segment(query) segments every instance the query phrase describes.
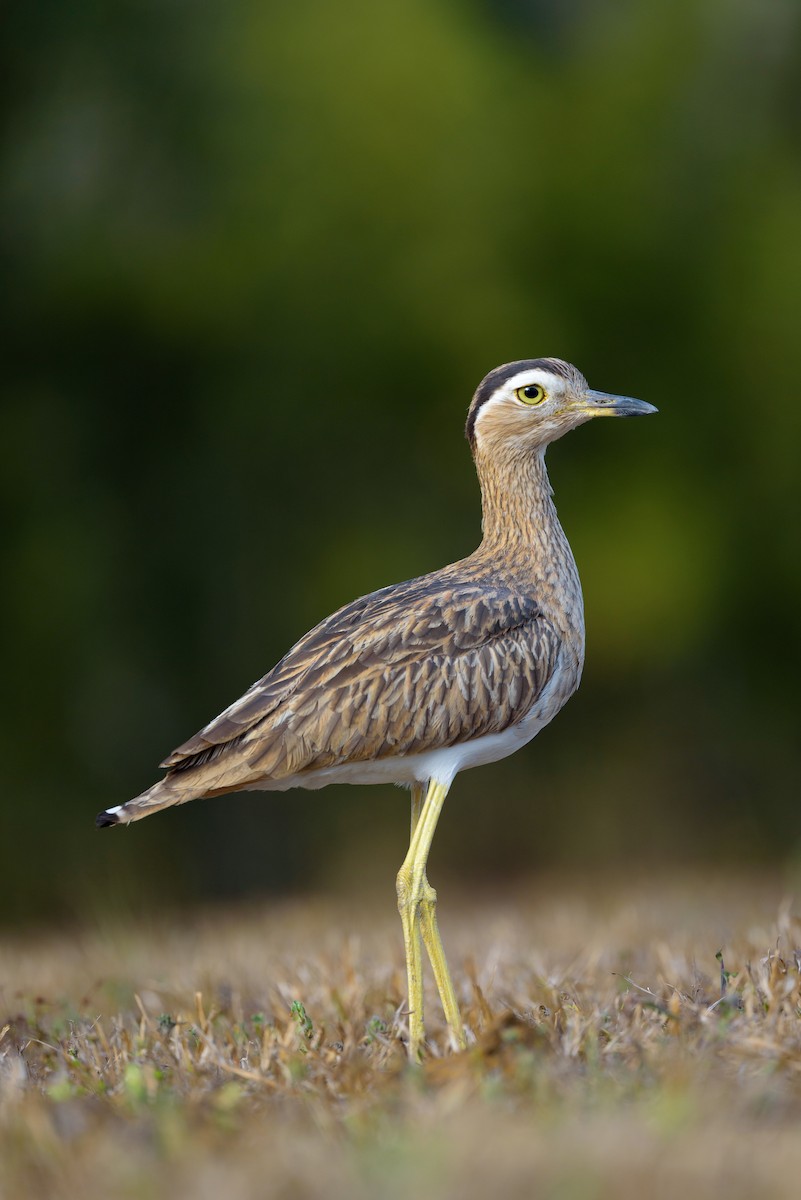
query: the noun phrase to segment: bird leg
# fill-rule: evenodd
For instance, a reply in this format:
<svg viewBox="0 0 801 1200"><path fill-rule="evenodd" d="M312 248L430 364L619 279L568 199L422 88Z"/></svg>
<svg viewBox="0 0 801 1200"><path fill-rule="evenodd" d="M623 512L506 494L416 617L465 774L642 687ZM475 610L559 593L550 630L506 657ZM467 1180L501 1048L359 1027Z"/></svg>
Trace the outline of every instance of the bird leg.
<svg viewBox="0 0 801 1200"><path fill-rule="evenodd" d="M414 1062L419 1058L424 1034L422 968L420 942L421 937L428 953L453 1043L458 1048L465 1048L465 1036L436 920L436 892L427 881L426 864L433 836L448 788L431 780L425 795L421 785L414 785L412 795L412 831L409 851L397 878L398 904L403 926L409 990L409 1054Z"/></svg>
<svg viewBox="0 0 801 1200"><path fill-rule="evenodd" d="M437 892L429 883L424 864L423 875L423 893L419 906L420 932L429 957L454 1048L463 1050L466 1046L465 1035L453 985L444 952L436 915ZM412 835L419 821L425 792L423 785L414 784L412 788Z"/></svg>

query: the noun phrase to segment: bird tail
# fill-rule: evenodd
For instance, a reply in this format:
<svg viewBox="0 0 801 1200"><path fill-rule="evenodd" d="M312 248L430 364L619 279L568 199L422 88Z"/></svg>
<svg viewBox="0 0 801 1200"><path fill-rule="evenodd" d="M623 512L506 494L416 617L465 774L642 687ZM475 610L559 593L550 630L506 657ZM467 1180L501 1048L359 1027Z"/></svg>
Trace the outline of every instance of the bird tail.
<svg viewBox="0 0 801 1200"><path fill-rule="evenodd" d="M205 750L185 758L172 767L160 781L124 804L110 808L97 815L96 824L99 828L132 823L168 807L183 804L195 799L220 795L257 786L266 788L268 776L260 761L255 771L248 760L248 748L239 737L223 744L208 746Z"/></svg>
<svg viewBox="0 0 801 1200"><path fill-rule="evenodd" d="M207 793L206 788L196 779L182 777L179 773L169 775L126 803L106 810L97 815L96 824L99 828L131 823L168 807L185 803Z"/></svg>

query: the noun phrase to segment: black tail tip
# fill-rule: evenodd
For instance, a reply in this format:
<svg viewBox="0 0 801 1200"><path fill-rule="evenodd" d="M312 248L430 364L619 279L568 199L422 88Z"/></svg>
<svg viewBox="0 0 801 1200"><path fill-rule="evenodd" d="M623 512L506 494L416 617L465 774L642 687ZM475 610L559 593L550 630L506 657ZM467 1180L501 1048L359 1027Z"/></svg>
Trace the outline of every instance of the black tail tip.
<svg viewBox="0 0 801 1200"><path fill-rule="evenodd" d="M119 820L117 815L108 811L103 811L96 816L96 827L101 828L113 826L119 823Z"/></svg>

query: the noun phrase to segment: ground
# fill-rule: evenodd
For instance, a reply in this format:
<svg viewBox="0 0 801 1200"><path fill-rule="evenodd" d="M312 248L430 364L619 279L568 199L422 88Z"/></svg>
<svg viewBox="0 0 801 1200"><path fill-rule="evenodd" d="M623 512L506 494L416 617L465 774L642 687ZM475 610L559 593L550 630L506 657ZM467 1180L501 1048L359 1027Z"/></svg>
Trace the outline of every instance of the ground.
<svg viewBox="0 0 801 1200"><path fill-rule="evenodd" d="M0 1197L208 1198L266 1196L336 1200L504 1197L594 1200L682 1195L796 1197L801 1172L801 909L777 882L711 874L701 877L548 880L526 893L465 897L441 887L441 926L472 1043L465 1053L452 1054L433 994L429 998L429 1051L422 1067L410 1067L404 1054L404 982L400 928L390 891L361 910L355 901L325 898L233 910L126 920L107 916L60 934L11 934L0 940Z"/></svg>

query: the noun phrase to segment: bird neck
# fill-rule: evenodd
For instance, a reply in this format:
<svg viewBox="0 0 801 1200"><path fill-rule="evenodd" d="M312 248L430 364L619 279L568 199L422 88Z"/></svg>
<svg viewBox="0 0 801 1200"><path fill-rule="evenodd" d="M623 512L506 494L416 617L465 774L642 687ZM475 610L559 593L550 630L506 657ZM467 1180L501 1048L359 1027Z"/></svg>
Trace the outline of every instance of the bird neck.
<svg viewBox="0 0 801 1200"><path fill-rule="evenodd" d="M519 455L508 454L502 458L477 453L475 462L482 494L482 522L483 538L481 550L508 553L518 548L528 554L534 551L547 552L552 536L558 533L564 539L558 519L545 463L545 447L533 454Z"/></svg>
<svg viewBox="0 0 801 1200"><path fill-rule="evenodd" d="M576 565L570 546L558 520L544 459L544 447L533 455L504 457L476 455L476 466L482 491L483 541L472 557L478 567L496 577L503 573L509 583L534 596L543 611L557 628L571 636L579 678L583 661L584 627L582 591Z"/></svg>

